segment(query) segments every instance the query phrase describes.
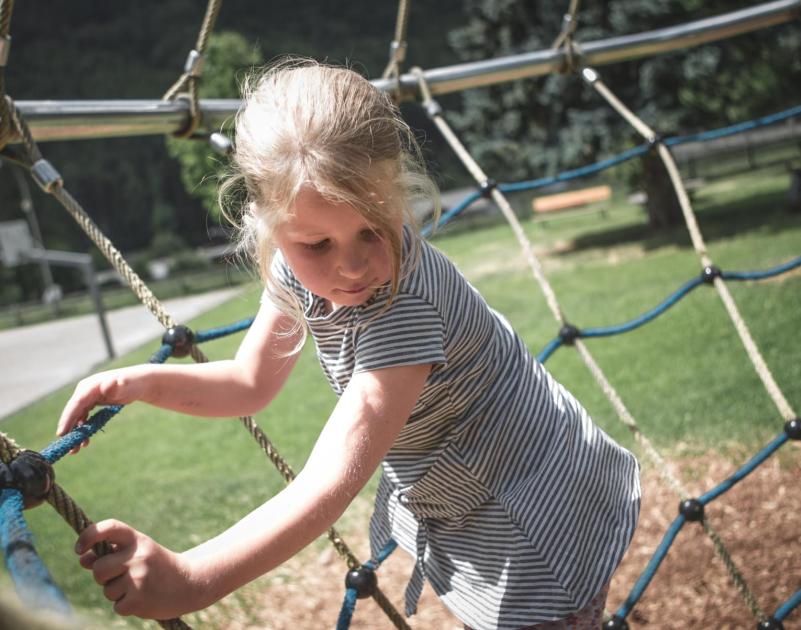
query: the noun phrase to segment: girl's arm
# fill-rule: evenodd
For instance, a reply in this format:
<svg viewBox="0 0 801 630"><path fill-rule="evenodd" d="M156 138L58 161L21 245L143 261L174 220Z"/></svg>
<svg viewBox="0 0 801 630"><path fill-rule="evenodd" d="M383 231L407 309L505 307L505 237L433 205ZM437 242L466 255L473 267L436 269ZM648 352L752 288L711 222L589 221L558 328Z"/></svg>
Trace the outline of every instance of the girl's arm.
<svg viewBox="0 0 801 630"><path fill-rule="evenodd" d="M323 533L334 523L368 480L408 419L428 376L430 365L388 368L354 375L319 437L304 469L290 485L219 536L183 554L173 553L130 527L116 521L103 521L86 529L76 545L83 566L92 569L96 580L103 585L106 596L116 602L115 609L119 614L134 614L142 617L164 619L206 607L248 582L281 564ZM116 552L97 560L90 547L104 538L116 546Z"/></svg>
<svg viewBox="0 0 801 630"><path fill-rule="evenodd" d="M94 406L106 404L125 404L138 400L164 408L189 414L209 417L249 415L266 406L282 387L297 360L298 352L293 352L300 339L298 332L290 333L293 321L269 303L263 303L234 359L200 364L145 364L99 373L82 380L65 406L57 426L57 435L64 435L77 425L83 424Z"/></svg>

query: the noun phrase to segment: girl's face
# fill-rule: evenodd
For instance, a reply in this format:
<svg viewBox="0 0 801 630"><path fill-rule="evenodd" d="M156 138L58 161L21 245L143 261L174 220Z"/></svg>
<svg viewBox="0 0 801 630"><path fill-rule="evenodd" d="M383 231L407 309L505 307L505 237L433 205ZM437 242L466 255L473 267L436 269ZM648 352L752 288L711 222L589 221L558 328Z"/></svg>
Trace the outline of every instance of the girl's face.
<svg viewBox="0 0 801 630"><path fill-rule="evenodd" d="M276 242L296 277L305 288L328 301L332 308L361 305L372 296L376 289L391 280L391 260L388 245L361 214L345 203L332 203L313 189L304 188L297 197L292 212L276 231ZM396 229L401 229L400 221Z"/></svg>

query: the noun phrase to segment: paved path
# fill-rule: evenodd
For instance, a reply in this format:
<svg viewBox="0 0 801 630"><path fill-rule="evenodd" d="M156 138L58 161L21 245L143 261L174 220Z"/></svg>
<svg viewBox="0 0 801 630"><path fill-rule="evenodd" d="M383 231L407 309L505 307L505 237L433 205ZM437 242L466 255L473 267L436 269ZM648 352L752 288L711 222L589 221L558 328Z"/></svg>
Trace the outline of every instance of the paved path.
<svg viewBox="0 0 801 630"><path fill-rule="evenodd" d="M8 330L0 332L0 419L90 372L92 368L108 358L97 316L93 314ZM163 332L162 326L144 306L138 305L107 312L107 320L116 354L120 356L142 345L160 338ZM241 289L234 288L164 301L165 310L178 322L184 322L224 302L240 293Z"/></svg>

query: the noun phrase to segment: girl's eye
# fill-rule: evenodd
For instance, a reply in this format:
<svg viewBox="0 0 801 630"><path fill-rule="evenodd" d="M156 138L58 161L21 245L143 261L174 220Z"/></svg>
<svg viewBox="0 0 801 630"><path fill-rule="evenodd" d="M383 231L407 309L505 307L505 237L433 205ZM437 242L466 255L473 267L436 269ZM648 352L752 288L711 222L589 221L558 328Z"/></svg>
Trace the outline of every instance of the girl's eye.
<svg viewBox="0 0 801 630"><path fill-rule="evenodd" d="M314 243L303 243L302 245L305 249L313 251L322 251L327 247L329 243L329 239L324 239Z"/></svg>

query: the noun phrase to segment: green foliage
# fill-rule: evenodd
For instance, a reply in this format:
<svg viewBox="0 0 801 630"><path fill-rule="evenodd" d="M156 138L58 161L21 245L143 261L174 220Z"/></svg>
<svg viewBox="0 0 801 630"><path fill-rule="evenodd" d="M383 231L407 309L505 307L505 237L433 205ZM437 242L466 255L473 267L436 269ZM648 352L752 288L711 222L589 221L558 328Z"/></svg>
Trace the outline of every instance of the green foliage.
<svg viewBox="0 0 801 630"><path fill-rule="evenodd" d="M798 103L801 93L801 57L797 54L801 25L796 22L673 53L596 68L607 85L637 114L664 136L717 127L770 113ZM488 173L503 173L506 181L550 174L593 161L625 149L643 140L590 88L575 75L557 75L467 91L462 94L463 112L452 120ZM568 1L524 3L513 0L465 0L468 24L448 34L451 44L463 60L470 61L550 48L559 32ZM611 0L607 2L582 2L575 37L578 43L676 25L748 6L748 2L680 0L658 3L641 0Z"/></svg>
<svg viewBox="0 0 801 630"><path fill-rule="evenodd" d="M238 98L240 93L240 80L247 71L264 62L257 47L251 44L240 34L228 31L212 35L206 52L203 75L200 86L200 98ZM220 213L217 201L217 191L220 179L224 177L228 162L213 151L206 141L191 141L167 138L168 153L181 164L181 180L189 193L201 201L202 205L213 218L220 219ZM229 135L232 131L232 121L228 121L220 131Z"/></svg>

